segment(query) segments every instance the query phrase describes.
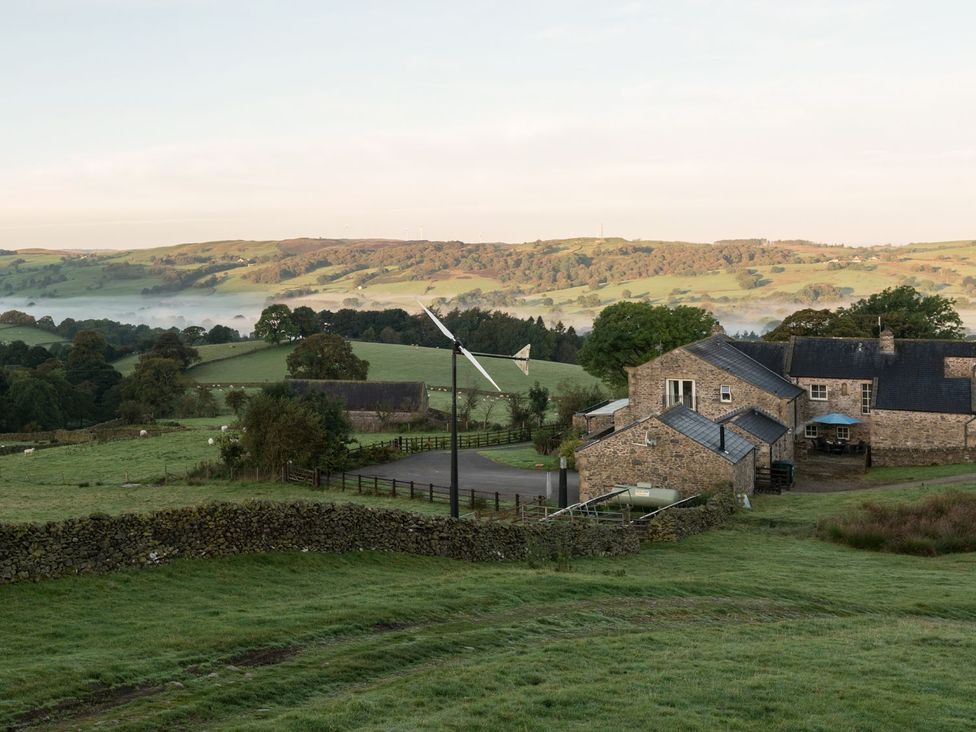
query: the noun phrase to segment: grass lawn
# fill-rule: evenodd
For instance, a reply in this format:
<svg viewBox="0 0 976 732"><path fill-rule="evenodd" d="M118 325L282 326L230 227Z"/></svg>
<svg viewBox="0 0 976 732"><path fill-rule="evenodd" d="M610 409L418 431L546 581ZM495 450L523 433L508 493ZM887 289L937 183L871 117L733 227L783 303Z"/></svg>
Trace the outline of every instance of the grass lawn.
<svg viewBox="0 0 976 732"><path fill-rule="evenodd" d="M434 386L450 386L450 350L389 344L354 342L353 347L356 354L370 362L369 379L379 381L423 381ZM234 384L278 381L286 377L285 359L295 346L291 344L270 348L264 348L232 358L195 365L187 373L198 382L216 384ZM583 383L597 383L578 365L539 361L530 363L530 377L525 377L513 364L503 361L493 361L486 367L505 392L527 391L536 380L553 391L563 379ZM458 367L458 383L460 387L492 390L491 386L466 360L460 359Z"/></svg>
<svg viewBox="0 0 976 732"><path fill-rule="evenodd" d="M559 470L559 457L541 455L530 445L517 446L496 448L481 450L478 454L498 463L524 469ZM538 464L542 466L537 468Z"/></svg>
<svg viewBox="0 0 976 732"><path fill-rule="evenodd" d="M925 480L959 475L976 474L976 464L964 463L926 466L886 467L870 468L865 475L866 480L888 483L906 482L916 480Z"/></svg>
<svg viewBox="0 0 976 732"><path fill-rule="evenodd" d="M43 329L30 326L15 325L7 324L0 324L0 343L8 343L16 341L22 341L29 346L40 345L49 346L55 343L64 342L65 339L56 333L51 333Z"/></svg>
<svg viewBox="0 0 976 732"><path fill-rule="evenodd" d="M234 343L199 345L195 347L199 354L201 359L198 365L235 357L236 356L260 350L271 347L266 341L242 341ZM124 375L131 373L138 362L140 354L132 354L113 362L113 366Z"/></svg>
<svg viewBox="0 0 976 732"><path fill-rule="evenodd" d="M890 501L915 499L917 490L756 497L754 512L739 514L729 528L670 544L649 545L637 557L577 560L564 572L550 566L470 564L449 560L374 553L348 555L286 554L183 561L157 568L0 587L4 623L0 623L0 723L9 724L29 710L63 704L56 715L70 728L344 729L660 729L811 730L970 729L976 711L970 670L976 661L976 606L971 585L976 555L962 554L931 559L853 550L813 538L815 518L880 494Z"/></svg>

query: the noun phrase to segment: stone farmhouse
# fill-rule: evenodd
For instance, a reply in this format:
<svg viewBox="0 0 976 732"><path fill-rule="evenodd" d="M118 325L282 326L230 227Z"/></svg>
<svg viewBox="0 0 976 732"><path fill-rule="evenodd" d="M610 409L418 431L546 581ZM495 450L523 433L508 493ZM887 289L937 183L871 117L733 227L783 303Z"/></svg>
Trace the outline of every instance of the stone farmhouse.
<svg viewBox="0 0 976 732"><path fill-rule="evenodd" d="M797 337L783 343L735 341L720 333L676 349L628 370L628 398L605 403L576 416L575 423L587 436L577 453L581 498L596 497L616 485L649 482L689 494L730 484L739 494L753 491L755 471L767 469L776 461L792 461L823 444L840 446L881 466L976 461L976 342L895 339L887 329L877 338L831 338ZM826 425L816 421L829 415L846 417L851 424Z"/></svg>

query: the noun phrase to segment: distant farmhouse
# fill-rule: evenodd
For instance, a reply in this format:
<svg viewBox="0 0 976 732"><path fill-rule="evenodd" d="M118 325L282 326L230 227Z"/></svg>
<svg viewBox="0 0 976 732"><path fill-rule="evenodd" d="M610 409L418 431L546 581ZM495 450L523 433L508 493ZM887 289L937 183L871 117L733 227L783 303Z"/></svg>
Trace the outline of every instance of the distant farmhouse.
<svg viewBox="0 0 976 732"><path fill-rule="evenodd" d="M869 455L872 465L906 465L976 461L976 343L955 341L895 339L887 329L877 339L796 337L785 343L735 341L720 333L682 347L628 370L628 398L598 405L575 416L575 424L587 433L587 439L577 451L581 498L600 496L615 485L645 482L678 489L687 494L730 484L741 494L753 491L756 472L813 450Z"/></svg>
<svg viewBox="0 0 976 732"><path fill-rule="evenodd" d="M428 417L429 405L427 388L425 382L394 382L288 379L293 393L302 394L313 392L325 393L344 404L354 431L381 431L392 425L417 421Z"/></svg>

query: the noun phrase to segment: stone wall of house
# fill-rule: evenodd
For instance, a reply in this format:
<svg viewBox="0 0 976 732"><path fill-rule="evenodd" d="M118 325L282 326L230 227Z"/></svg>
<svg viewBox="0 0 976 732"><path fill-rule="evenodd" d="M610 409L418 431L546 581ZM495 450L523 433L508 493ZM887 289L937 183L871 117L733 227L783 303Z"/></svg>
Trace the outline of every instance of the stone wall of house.
<svg viewBox="0 0 976 732"><path fill-rule="evenodd" d="M784 433L774 444L770 445L756 436L740 427L733 422L726 422L726 427L756 446L756 452L755 463L756 467L770 467L772 461L794 460L794 446L792 436L789 432Z"/></svg>
<svg viewBox="0 0 976 732"><path fill-rule="evenodd" d="M708 497L704 505L687 508L676 508L664 512L650 521L646 528L644 538L651 541L678 541L688 536L701 533L726 523L736 509L736 498L730 490L722 490Z"/></svg>
<svg viewBox="0 0 976 732"><path fill-rule="evenodd" d="M661 413L666 407L666 383L668 379L691 380L695 382L696 398L695 410L711 419L716 419L740 407L755 406L765 411L791 428L795 426L794 406L789 400L777 397L703 360L680 347L647 363L628 369L628 378L631 418L635 419ZM721 385L731 385L732 402L722 402L720 396Z"/></svg>
<svg viewBox="0 0 976 732"><path fill-rule="evenodd" d="M798 377L792 380L808 394L800 397L798 427L795 432L799 440L805 439L805 425L816 417L834 413L841 413L861 420L861 424L849 426L850 441L856 442L861 441L870 442L872 414L862 414L861 399L861 384L873 384L871 379L850 380L846 379L827 379L815 377ZM827 401L813 400L809 398L811 384L823 384L827 386ZM836 428L828 425L818 425L819 435L829 439L834 439L836 435Z"/></svg>
<svg viewBox="0 0 976 732"><path fill-rule="evenodd" d="M176 509L147 514L99 515L42 524L0 524L0 583L40 579L65 575L108 571L125 567L154 565L180 558L193 558L279 551L352 552L365 550L399 552L474 561L495 561L620 555L639 552L639 538L632 529L573 522L536 523L528 525L460 520L349 504L256 502L220 503Z"/></svg>
<svg viewBox="0 0 976 732"><path fill-rule="evenodd" d="M387 431L391 425L405 424L421 420L426 416L426 411L422 412L417 411L381 413L370 411L347 411L347 415L354 431L361 432L382 432Z"/></svg>
<svg viewBox="0 0 976 732"><path fill-rule="evenodd" d="M613 416L613 422L615 429L622 429L636 420L629 405L615 412Z"/></svg>
<svg viewBox="0 0 976 732"><path fill-rule="evenodd" d="M895 465L921 465L972 462L976 462L976 417L966 414L951 414L886 410L874 410L870 436L871 450L871 461L873 466Z"/></svg>
<svg viewBox="0 0 976 732"><path fill-rule="evenodd" d="M609 428L614 426L614 416L610 414L603 414L592 416L584 416L582 421L584 430L586 434L595 434ZM576 421L574 416L574 428L576 425Z"/></svg>
<svg viewBox="0 0 976 732"><path fill-rule="evenodd" d="M607 493L614 485L647 482L677 490L685 497L704 491L734 486L737 492L752 492L754 465L751 457L741 461L739 465L748 464L747 468L737 469L727 460L655 419L648 419L629 428L611 435L597 442L582 446L576 453L576 464L579 475L581 501Z"/></svg>

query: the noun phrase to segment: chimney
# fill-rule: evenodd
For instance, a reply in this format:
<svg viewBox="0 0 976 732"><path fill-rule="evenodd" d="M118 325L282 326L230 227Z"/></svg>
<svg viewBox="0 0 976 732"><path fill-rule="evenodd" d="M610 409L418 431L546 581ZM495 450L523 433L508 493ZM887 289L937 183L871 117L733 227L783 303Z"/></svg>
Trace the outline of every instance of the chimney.
<svg viewBox="0 0 976 732"><path fill-rule="evenodd" d="M895 341L893 332L887 327L879 333L879 341L880 353L888 355L895 355Z"/></svg>
<svg viewBox="0 0 976 732"><path fill-rule="evenodd" d="M719 447L721 452L726 452L726 440L725 425L726 424L722 423L719 425L720 429L720 443Z"/></svg>
<svg viewBox="0 0 976 732"><path fill-rule="evenodd" d="M716 323L712 326L711 331L711 336L720 335L725 335L726 332L723 326L717 320Z"/></svg>

